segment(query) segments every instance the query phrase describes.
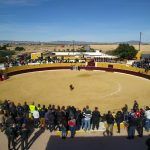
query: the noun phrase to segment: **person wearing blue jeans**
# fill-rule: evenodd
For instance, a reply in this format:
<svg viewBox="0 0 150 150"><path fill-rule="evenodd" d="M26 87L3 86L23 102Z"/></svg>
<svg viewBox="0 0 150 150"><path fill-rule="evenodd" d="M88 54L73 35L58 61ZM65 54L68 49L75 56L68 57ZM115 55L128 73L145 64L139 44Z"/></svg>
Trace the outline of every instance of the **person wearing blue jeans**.
<svg viewBox="0 0 150 150"><path fill-rule="evenodd" d="M75 121L74 117L70 117L72 118L68 121L69 129L71 133L71 137L72 139L75 135L76 123L76 119Z"/></svg>
<svg viewBox="0 0 150 150"><path fill-rule="evenodd" d="M92 113L90 109L89 110L89 106L86 106L86 108L84 112L83 111L84 121L84 129L85 131L90 130L91 126L91 121Z"/></svg>
<svg viewBox="0 0 150 150"><path fill-rule="evenodd" d="M131 112L128 117L128 130L127 128L128 135L127 139L134 139L136 126L137 126L137 122L135 116L135 114L133 110L131 110Z"/></svg>
<svg viewBox="0 0 150 150"><path fill-rule="evenodd" d="M145 128L148 133L150 129L150 119L146 119L145 124Z"/></svg>
<svg viewBox="0 0 150 150"><path fill-rule="evenodd" d="M84 127L85 132L86 130L90 130L91 126L90 123L91 125L91 119L86 120L85 118L84 124L85 122Z"/></svg>
<svg viewBox="0 0 150 150"><path fill-rule="evenodd" d="M74 126L70 126L69 128L71 133L71 137L72 139L75 135L75 127Z"/></svg>
<svg viewBox="0 0 150 150"><path fill-rule="evenodd" d="M129 126L128 129L128 139L133 139L135 135L135 132L136 126Z"/></svg>
<svg viewBox="0 0 150 150"><path fill-rule="evenodd" d="M147 130L149 133L150 128L150 109L147 105L146 107L145 114L146 121L145 122L145 126L146 132Z"/></svg>

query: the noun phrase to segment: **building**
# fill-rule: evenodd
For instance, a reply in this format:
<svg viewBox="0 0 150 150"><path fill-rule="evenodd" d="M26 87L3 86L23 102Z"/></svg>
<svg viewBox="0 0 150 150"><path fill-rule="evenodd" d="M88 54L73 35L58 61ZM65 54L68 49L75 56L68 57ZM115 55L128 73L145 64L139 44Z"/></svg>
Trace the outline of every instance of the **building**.
<svg viewBox="0 0 150 150"><path fill-rule="evenodd" d="M66 57L64 56L76 57L80 57L92 59L97 58L105 58L116 59L117 57L116 56L108 55L103 53L98 50L94 51L96 52L52 52L52 55L58 56L62 56Z"/></svg>

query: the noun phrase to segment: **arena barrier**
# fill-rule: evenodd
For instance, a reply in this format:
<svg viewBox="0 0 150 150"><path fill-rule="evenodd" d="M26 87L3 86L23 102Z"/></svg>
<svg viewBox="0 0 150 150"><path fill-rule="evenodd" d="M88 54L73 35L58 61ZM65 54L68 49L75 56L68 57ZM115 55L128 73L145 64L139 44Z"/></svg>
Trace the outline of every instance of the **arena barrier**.
<svg viewBox="0 0 150 150"><path fill-rule="evenodd" d="M6 68L7 69L3 70L3 73L5 73L9 76L10 76L23 73L33 72L37 71L52 70L67 69L72 69L74 65L75 66L79 66L83 67L86 65L83 63L54 63L52 64L41 64L31 65L17 66Z"/></svg>
<svg viewBox="0 0 150 150"><path fill-rule="evenodd" d="M30 65L18 66L6 68L5 70L2 70L2 74L6 74L8 77L13 75L25 73L38 71L51 70L69 69L71 69L75 66L77 66L81 69L90 70L101 70L111 72L118 72L122 73L129 74L141 77L148 79L150 79L150 71L146 72L145 71L144 69L134 67L130 66L128 66L125 64L107 63L99 62L94 64L96 65L94 66L88 66L84 63L62 63L44 64Z"/></svg>

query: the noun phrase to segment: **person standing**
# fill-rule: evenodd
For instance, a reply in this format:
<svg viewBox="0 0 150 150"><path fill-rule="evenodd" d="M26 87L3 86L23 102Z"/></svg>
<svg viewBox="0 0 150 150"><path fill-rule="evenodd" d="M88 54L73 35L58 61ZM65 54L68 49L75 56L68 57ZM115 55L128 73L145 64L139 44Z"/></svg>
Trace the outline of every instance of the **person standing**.
<svg viewBox="0 0 150 150"><path fill-rule="evenodd" d="M92 113L92 129L94 130L96 126L97 131L99 129L99 125L100 119L101 116L99 110L98 112L98 107L95 107L95 109Z"/></svg>
<svg viewBox="0 0 150 150"><path fill-rule="evenodd" d="M35 111L35 106L33 101L31 105L29 105L30 112L33 113L34 109Z"/></svg>
<svg viewBox="0 0 150 150"><path fill-rule="evenodd" d="M28 150L28 141L29 131L26 126L26 124L22 124L21 131L20 130L21 142L21 150Z"/></svg>
<svg viewBox="0 0 150 150"><path fill-rule="evenodd" d="M69 129L71 133L71 138L74 138L75 134L76 122L76 121L73 116L72 116L68 122Z"/></svg>
<svg viewBox="0 0 150 150"><path fill-rule="evenodd" d="M2 133L3 131L5 122L5 118L4 111L2 110L0 110L0 129Z"/></svg>
<svg viewBox="0 0 150 150"><path fill-rule="evenodd" d="M26 101L25 103L24 101L23 110L25 115L28 114L29 114L29 106Z"/></svg>
<svg viewBox="0 0 150 150"><path fill-rule="evenodd" d="M47 111L46 107L45 106L44 104L43 107L39 110L40 118L40 126L41 128L45 128L45 115Z"/></svg>
<svg viewBox="0 0 150 150"><path fill-rule="evenodd" d="M14 150L15 150L16 145L15 140L17 136L17 129L15 124L11 124L11 125L6 127L5 133L7 137L8 141L8 150L12 150L11 149L12 146Z"/></svg>
<svg viewBox="0 0 150 150"><path fill-rule="evenodd" d="M60 124L61 135L62 139L66 139L67 133L67 128L65 124L63 123Z"/></svg>
<svg viewBox="0 0 150 150"><path fill-rule="evenodd" d="M117 129L118 129L117 133L120 133L120 123L123 122L123 113L121 111L117 111L116 115L115 116L115 120L117 125Z"/></svg>
<svg viewBox="0 0 150 150"><path fill-rule="evenodd" d="M89 106L86 106L86 108L83 114L84 116L84 129L85 131L90 130L91 126L91 121L92 113L90 109L89 110Z"/></svg>
<svg viewBox="0 0 150 150"><path fill-rule="evenodd" d="M150 109L147 105L146 107L145 114L146 121L145 122L145 128L148 133L150 129Z"/></svg>
<svg viewBox="0 0 150 150"><path fill-rule="evenodd" d="M51 110L49 110L48 113L49 113L48 118L48 124L50 132L53 132L55 129L55 123L56 117L55 116L55 112L54 112ZM58 128L60 124L57 124L57 126ZM57 121L57 123L58 123L58 122ZM60 123L61 123L61 122L60 121ZM60 128L59 127L59 129L60 129Z"/></svg>
<svg viewBox="0 0 150 150"><path fill-rule="evenodd" d="M107 133L108 136L112 136L113 134L114 118L111 112L112 111L108 111L108 112L105 117L107 123L106 130L107 131L103 131L105 132L103 133L105 137L105 133Z"/></svg>
<svg viewBox="0 0 150 150"><path fill-rule="evenodd" d="M134 101L133 110L136 112L137 109L139 109L139 105L136 100Z"/></svg>
<svg viewBox="0 0 150 150"><path fill-rule="evenodd" d="M39 122L39 116L40 118L39 114L39 110L38 112L37 107L34 108L36 109L32 112L34 120L34 127L37 128L38 128Z"/></svg>
<svg viewBox="0 0 150 150"><path fill-rule="evenodd" d="M81 110L79 110L78 107L75 115L76 121L76 130L80 130L81 126L81 122L82 118Z"/></svg>
<svg viewBox="0 0 150 150"><path fill-rule="evenodd" d="M133 108L129 114L128 119L128 123L127 121L128 125L127 131L128 135L127 139L134 139L136 126L137 124L134 111Z"/></svg>

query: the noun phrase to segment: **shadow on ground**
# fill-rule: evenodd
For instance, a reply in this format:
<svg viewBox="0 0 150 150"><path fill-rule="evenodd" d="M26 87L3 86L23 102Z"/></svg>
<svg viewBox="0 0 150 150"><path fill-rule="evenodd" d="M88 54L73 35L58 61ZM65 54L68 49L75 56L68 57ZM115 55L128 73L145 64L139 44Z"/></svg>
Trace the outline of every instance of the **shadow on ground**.
<svg viewBox="0 0 150 150"><path fill-rule="evenodd" d="M146 146L145 142L148 138L148 136L142 137L144 138L137 137L136 136L134 140L127 140L125 136L103 137L76 137L72 139L70 138L65 139L65 140L60 138L59 136L51 136L47 144L46 150L147 150L147 146Z"/></svg>
<svg viewBox="0 0 150 150"><path fill-rule="evenodd" d="M38 130L30 140L28 143L28 149L30 149L30 148L33 144L40 136L40 135L44 133L45 129L42 128Z"/></svg>

